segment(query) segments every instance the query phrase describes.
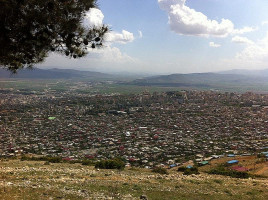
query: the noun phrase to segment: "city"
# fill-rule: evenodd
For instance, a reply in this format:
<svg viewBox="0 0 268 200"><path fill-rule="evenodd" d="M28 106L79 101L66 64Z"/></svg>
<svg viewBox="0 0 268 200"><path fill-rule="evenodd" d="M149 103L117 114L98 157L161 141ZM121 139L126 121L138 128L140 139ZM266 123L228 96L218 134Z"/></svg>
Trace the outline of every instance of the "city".
<svg viewBox="0 0 268 200"><path fill-rule="evenodd" d="M267 150L268 144L268 95L262 94L246 93L242 94L210 91L187 91L152 93L146 91L140 94L118 95L97 95L62 92L57 93L53 92L41 95L31 94L27 95L19 94L1 94L0 126L1 134L0 156L6 157L30 154L58 156L68 160L87 159L99 160L117 157L123 158L128 166L141 166L149 168L158 165L169 165L174 164L178 165L189 160L195 160L196 162L207 161L230 154L243 155L250 155Z"/></svg>

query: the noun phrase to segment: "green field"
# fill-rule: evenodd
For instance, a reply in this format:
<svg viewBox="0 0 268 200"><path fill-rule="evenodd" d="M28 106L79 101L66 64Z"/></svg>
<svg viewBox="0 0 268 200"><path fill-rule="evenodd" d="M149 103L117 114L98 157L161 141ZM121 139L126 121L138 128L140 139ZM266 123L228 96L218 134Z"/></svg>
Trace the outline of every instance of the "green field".
<svg viewBox="0 0 268 200"><path fill-rule="evenodd" d="M116 93L121 94L134 94L141 93L146 91L151 93L156 92L174 91L185 90L209 90L227 92L234 92L243 93L248 91L252 91L260 93L268 93L268 84L264 85L257 85L252 84L246 85L234 85L227 82L217 84L212 87L203 86L197 87L185 87L163 86L143 86L127 84L124 84L124 82L117 83L115 82L111 83L107 82L91 82L83 80L43 80L45 79L40 80L32 79L34 80L20 79L15 79L9 80L0 79L0 90L7 90L11 93L21 93L25 94L32 93L42 93L46 92L49 93L53 92L54 93L65 92L87 94L112 94Z"/></svg>

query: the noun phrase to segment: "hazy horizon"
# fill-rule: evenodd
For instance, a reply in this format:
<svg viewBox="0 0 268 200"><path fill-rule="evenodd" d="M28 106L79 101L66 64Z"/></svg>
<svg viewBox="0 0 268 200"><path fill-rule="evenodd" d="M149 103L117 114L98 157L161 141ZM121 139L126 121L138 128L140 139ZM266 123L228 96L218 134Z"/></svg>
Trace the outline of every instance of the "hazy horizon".
<svg viewBox="0 0 268 200"><path fill-rule="evenodd" d="M176 72L172 73L162 72L136 72L132 71L132 72L121 70L123 71L113 71L115 70L108 71L95 69L79 68L74 68L76 67L70 68L64 68L60 66L45 66L39 67L39 66L35 68L37 68L47 70L55 69L70 70L86 71L91 72L95 72L111 74L120 75L146 75L150 76L165 75L178 74L182 74L209 73L223 73L241 72L245 72L249 71L250 72L254 71L255 72L257 71L268 70L268 68L258 69L235 69L221 70L213 71L195 72L184 73ZM35 69L34 67L33 69Z"/></svg>

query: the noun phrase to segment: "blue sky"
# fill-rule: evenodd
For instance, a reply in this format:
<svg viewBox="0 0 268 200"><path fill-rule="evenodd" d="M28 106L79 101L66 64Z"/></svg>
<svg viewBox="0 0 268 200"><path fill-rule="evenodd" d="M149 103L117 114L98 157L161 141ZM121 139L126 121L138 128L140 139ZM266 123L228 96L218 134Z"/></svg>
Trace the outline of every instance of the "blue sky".
<svg viewBox="0 0 268 200"><path fill-rule="evenodd" d="M107 72L126 72L158 74L203 72L217 71L233 69L255 69L268 68L267 64L268 58L268 1L264 0L173 0L98 0L99 10L93 9L88 15L85 23L98 24L102 22L109 25L112 31L107 36L107 41L103 49L95 51L90 51L87 57L76 60L71 60L63 56L51 54L42 67L52 67L69 68Z"/></svg>

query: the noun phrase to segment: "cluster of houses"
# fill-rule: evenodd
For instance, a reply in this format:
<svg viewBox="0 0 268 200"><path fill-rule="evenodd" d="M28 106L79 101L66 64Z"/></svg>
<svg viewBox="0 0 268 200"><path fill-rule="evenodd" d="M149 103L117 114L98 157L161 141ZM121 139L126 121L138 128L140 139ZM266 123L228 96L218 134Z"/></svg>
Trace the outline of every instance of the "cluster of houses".
<svg viewBox="0 0 268 200"><path fill-rule="evenodd" d="M11 156L30 153L41 155L60 156L66 159L103 159L118 157L125 159L128 165L140 165L149 167L159 164L174 166L188 160L194 160L202 165L208 164L210 160L228 154L251 154L263 151L268 147L268 95L249 93L242 94L230 93L222 93L210 91L182 91L178 92L149 93L145 92L140 94L122 95L94 95L65 93L41 95L31 94L27 95L15 94L0 94L0 156Z"/></svg>

